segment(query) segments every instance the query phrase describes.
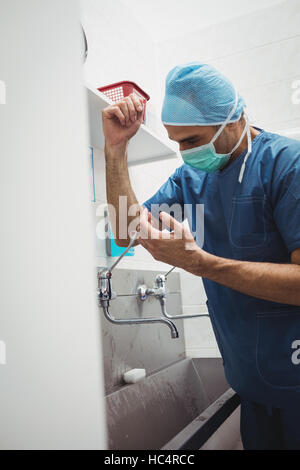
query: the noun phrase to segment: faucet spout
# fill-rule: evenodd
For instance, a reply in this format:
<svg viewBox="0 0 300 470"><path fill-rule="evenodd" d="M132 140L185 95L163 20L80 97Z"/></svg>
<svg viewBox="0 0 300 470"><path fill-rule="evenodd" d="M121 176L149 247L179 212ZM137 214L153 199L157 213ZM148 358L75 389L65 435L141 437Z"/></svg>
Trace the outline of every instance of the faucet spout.
<svg viewBox="0 0 300 470"><path fill-rule="evenodd" d="M175 325L171 320L164 318L160 317L138 318L121 319L117 319L112 316L109 311L109 302L106 300L100 302L105 316L107 320L114 324L124 325L125 324L135 324L158 323L162 323L169 327L171 331L171 337L175 339L179 337L178 331Z"/></svg>

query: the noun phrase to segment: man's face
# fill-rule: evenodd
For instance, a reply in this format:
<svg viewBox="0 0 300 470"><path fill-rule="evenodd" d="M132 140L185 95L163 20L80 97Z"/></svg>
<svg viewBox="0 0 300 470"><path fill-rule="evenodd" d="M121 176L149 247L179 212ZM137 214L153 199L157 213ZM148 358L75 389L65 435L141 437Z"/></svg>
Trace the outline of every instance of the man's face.
<svg viewBox="0 0 300 470"><path fill-rule="evenodd" d="M179 143L179 150L181 151L196 147L198 147L209 143L216 133L220 126L173 126L164 124L165 127L168 133L169 138ZM239 123L232 123L227 125L220 135L214 143L217 153L223 154L228 153L233 149L237 142L240 134Z"/></svg>

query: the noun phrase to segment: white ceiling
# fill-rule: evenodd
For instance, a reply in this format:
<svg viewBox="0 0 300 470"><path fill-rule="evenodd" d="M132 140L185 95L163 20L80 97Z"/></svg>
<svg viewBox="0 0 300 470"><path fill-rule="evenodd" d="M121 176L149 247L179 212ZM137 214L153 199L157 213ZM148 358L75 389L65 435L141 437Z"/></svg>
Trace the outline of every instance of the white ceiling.
<svg viewBox="0 0 300 470"><path fill-rule="evenodd" d="M248 14L252 12L287 0L185 0L120 0L128 8L129 8L136 20L143 24L156 43L164 40L218 23L229 20L235 17Z"/></svg>

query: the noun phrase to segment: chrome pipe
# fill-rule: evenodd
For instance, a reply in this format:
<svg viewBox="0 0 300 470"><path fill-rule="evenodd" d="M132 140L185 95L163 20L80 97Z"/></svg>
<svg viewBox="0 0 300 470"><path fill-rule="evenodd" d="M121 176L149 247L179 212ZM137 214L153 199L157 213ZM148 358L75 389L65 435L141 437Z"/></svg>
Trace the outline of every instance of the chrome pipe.
<svg viewBox="0 0 300 470"><path fill-rule="evenodd" d="M102 301L101 304L103 311L104 314L108 321L109 321L114 324L134 324L157 323L162 323L166 325L170 328L171 332L171 337L174 338L178 338L179 334L177 329L174 323L168 319L163 318L159 317L155 317L136 319L137 318L127 319L114 319L109 312L109 306L108 301Z"/></svg>
<svg viewBox="0 0 300 470"><path fill-rule="evenodd" d="M182 319L194 318L198 317L202 317L211 316L208 314L198 314L170 315L167 313L166 306L166 298L167 297L163 296L159 298L161 306L161 308L163 316L171 320Z"/></svg>

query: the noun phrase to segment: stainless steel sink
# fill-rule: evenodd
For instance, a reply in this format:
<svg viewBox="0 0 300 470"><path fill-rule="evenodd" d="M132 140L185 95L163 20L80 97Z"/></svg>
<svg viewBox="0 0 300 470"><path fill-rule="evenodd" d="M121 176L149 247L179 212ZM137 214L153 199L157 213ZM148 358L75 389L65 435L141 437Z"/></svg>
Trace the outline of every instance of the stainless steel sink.
<svg viewBox="0 0 300 470"><path fill-rule="evenodd" d="M163 449L201 449L214 434L239 405L239 397L229 386L225 378L221 358L186 358L150 375L140 382L123 386L106 396L106 402L109 449L115 450L132 449L136 450Z"/></svg>

